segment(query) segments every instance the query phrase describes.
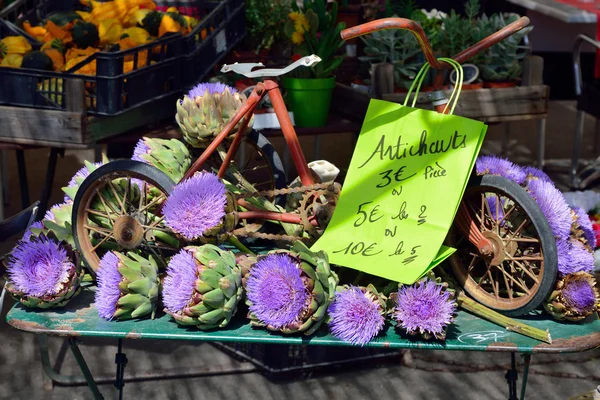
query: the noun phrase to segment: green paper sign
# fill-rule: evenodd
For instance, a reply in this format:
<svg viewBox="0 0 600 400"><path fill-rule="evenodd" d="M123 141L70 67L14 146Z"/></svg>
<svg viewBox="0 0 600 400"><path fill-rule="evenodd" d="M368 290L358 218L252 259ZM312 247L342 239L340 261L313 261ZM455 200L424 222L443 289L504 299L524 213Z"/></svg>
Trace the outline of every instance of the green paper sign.
<svg viewBox="0 0 600 400"><path fill-rule="evenodd" d="M442 245L456 213L487 129L484 123L461 117L413 108L379 100L371 100L335 212L324 234L312 247L313 251L323 250L328 253L330 262L410 285L450 255L455 250Z"/></svg>

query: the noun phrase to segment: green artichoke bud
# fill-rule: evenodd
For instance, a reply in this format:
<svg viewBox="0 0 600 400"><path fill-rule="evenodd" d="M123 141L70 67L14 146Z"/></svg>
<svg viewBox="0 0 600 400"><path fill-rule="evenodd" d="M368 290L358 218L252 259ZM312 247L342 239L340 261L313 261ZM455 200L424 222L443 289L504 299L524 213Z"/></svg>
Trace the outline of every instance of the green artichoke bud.
<svg viewBox="0 0 600 400"><path fill-rule="evenodd" d="M186 326L194 326L202 330L225 327L237 311L237 306L243 296L242 280L240 268L236 264L236 258L232 252L223 250L213 245L208 244L201 246L188 246L171 258L167 270L167 275L164 280L163 297L166 312L172 316L178 324Z"/></svg>
<svg viewBox="0 0 600 400"><path fill-rule="evenodd" d="M64 306L81 291L81 284L84 274L79 262L77 255L69 244L57 240L53 233L41 234L37 237L31 237L19 242L7 259L6 265L9 277L5 286L7 291L18 301L27 307L44 309Z"/></svg>
<svg viewBox="0 0 600 400"><path fill-rule="evenodd" d="M127 255L114 251L109 251L102 257L97 275L98 287L95 294L95 304L101 317L108 320L115 319L121 320L144 317L148 315L154 318L160 286L160 280L158 276L158 265L152 256L145 258L133 252L126 253Z"/></svg>
<svg viewBox="0 0 600 400"><path fill-rule="evenodd" d="M176 120L182 131L184 140L193 147L200 148L207 147L216 136L220 133L230 120L239 110L246 101L246 96L237 92L234 88L218 83L201 83L190 91L182 100L177 100L176 105L177 109ZM231 134L235 134L243 119L232 129ZM251 129L253 122L253 116L248 124L247 130Z"/></svg>
<svg viewBox="0 0 600 400"><path fill-rule="evenodd" d="M108 159L104 157L104 159L102 162L92 163L88 161L84 161L84 166L76 172L74 176L70 180L67 186L62 188L62 189L65 194L64 201L66 202L73 201L80 186L87 176L98 168L102 165L108 163Z"/></svg>
<svg viewBox="0 0 600 400"><path fill-rule="evenodd" d="M554 318L558 320L579 321L594 313L598 308L600 297L594 277L586 272L576 272L565 276L557 281L555 289L546 300L544 304L545 310Z"/></svg>
<svg viewBox="0 0 600 400"><path fill-rule="evenodd" d="M296 241L291 251L277 250L264 255L257 256L256 261L251 267L246 283L247 298L246 303L250 307L248 316L253 326L263 326L270 330L286 333L304 332L309 335L315 332L324 320L328 307L333 300L339 280L337 275L331 270L326 253L321 251L316 253L312 252L301 242Z"/></svg>
<svg viewBox="0 0 600 400"><path fill-rule="evenodd" d="M166 174L176 183L180 181L191 165L191 158L190 153L184 143L176 139L165 139L151 138L143 137L137 144L134 151L132 159L136 161L144 162L153 166L159 169Z"/></svg>

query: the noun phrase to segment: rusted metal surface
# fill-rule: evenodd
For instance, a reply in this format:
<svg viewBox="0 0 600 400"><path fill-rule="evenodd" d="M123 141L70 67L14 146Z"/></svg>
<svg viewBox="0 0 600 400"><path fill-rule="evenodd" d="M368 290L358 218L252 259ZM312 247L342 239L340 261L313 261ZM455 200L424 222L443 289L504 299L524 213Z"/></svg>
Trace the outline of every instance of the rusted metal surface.
<svg viewBox="0 0 600 400"><path fill-rule="evenodd" d="M384 18L362 24L346 29L341 32L342 39L346 40L381 30L390 29L402 29L407 30L414 34L424 54L426 59L434 69L445 69L445 64L437 60L428 39L420 25L416 22L405 18Z"/></svg>
<svg viewBox="0 0 600 400"><path fill-rule="evenodd" d="M533 352L543 352L551 347L553 352L562 352L566 353L575 352L579 352L589 350L600 347L600 332L596 332L581 336L574 336L567 338L554 339L552 345L550 345L543 343L534 347ZM571 324L576 328L577 324Z"/></svg>

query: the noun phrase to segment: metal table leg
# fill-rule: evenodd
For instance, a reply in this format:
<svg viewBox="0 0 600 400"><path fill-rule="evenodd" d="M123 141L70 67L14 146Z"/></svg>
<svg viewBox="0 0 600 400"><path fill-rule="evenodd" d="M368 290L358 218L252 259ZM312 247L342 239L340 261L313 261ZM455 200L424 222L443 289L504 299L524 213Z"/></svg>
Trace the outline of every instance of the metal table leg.
<svg viewBox="0 0 600 400"><path fill-rule="evenodd" d="M16 150L16 156L19 179L20 193L21 195L22 209L26 209L30 205L30 201L28 183L26 168L24 152L23 150Z"/></svg>
<svg viewBox="0 0 600 400"><path fill-rule="evenodd" d="M43 218L48 208L48 202L51 196L55 173L58 155L64 156L64 149L52 148L50 154L46 173L46 177L43 190L40 199L40 203L38 212L36 220L39 220Z"/></svg>
<svg viewBox="0 0 600 400"><path fill-rule="evenodd" d="M584 121L585 115L583 111L579 110L577 111L576 120L575 135L573 144L570 175L572 187L576 187L577 183L577 172L579 163L579 159L581 150L582 141L584 126Z"/></svg>
<svg viewBox="0 0 600 400"><path fill-rule="evenodd" d="M95 400L102 400L104 399L98 388L90 371L78 347L76 339L69 337L68 341L73 354L82 372L93 395Z"/></svg>
<svg viewBox="0 0 600 400"><path fill-rule="evenodd" d="M523 381L521 387L521 395L520 400L525 400L525 396L527 383L529 368L531 361L531 354L523 354L524 362L525 364L523 374Z"/></svg>
<svg viewBox="0 0 600 400"><path fill-rule="evenodd" d="M126 355L122 351L122 339L118 339L118 351L115 357L115 362L117 365L116 377L114 385L119 391L119 400L122 400L123 396L124 378L124 373L125 367L128 361Z"/></svg>
<svg viewBox="0 0 600 400"><path fill-rule="evenodd" d="M545 162L545 147L546 125L546 119L540 119L538 122L538 152L537 157L538 155L537 165L539 169L543 169Z"/></svg>
<svg viewBox="0 0 600 400"><path fill-rule="evenodd" d="M516 357L514 352L511 352L511 368L506 372L505 377L509 387L509 396L508 400L518 400L517 395L517 387L518 373L516 367Z"/></svg>

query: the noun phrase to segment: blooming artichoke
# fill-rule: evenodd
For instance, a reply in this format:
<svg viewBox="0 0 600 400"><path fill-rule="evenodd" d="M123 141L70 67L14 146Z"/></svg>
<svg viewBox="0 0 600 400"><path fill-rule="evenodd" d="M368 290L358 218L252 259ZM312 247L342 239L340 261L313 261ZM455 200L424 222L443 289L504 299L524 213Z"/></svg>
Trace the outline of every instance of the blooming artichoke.
<svg viewBox="0 0 600 400"><path fill-rule="evenodd" d="M176 139L168 139L148 138L144 137L138 141L135 147L132 160L147 163L159 169L166 174L175 182L179 182L191 165L191 157L189 151L184 143Z"/></svg>
<svg viewBox="0 0 600 400"><path fill-rule="evenodd" d="M572 218L573 220L571 228L571 235L586 245L590 250L594 250L596 247L596 240L593 228L592 223L588 215L582 208L578 207L572 207L571 212Z"/></svg>
<svg viewBox="0 0 600 400"><path fill-rule="evenodd" d="M387 312L387 299L372 284L365 287L350 286L346 285L337 290L335 294L335 299L331 304L328 309L330 330L333 335L347 342L361 346L367 343L379 333L385 324L385 316Z"/></svg>
<svg viewBox="0 0 600 400"><path fill-rule="evenodd" d="M246 100L246 96L238 92L233 88L220 83L201 83L195 87L181 100L177 100L176 105L177 109L176 120L183 133L184 140L193 147L207 147L210 143L222 130L233 116L235 116ZM242 121L240 121L230 133L234 134ZM248 125L248 130L252 127L253 116Z"/></svg>
<svg viewBox="0 0 600 400"><path fill-rule="evenodd" d="M489 174L502 176L518 184L522 184L525 181L526 175L522 168L506 159L495 156L479 156L476 161L476 171L478 175Z"/></svg>
<svg viewBox="0 0 600 400"><path fill-rule="evenodd" d="M404 286L393 296L396 303L396 309L394 313L394 317L398 323L398 327L404 330L411 335L419 335L425 339L429 339L434 336L436 339L445 340L446 334L446 326L453 322L456 303L452 297L452 293L446 290L448 284L440 284L432 280L426 279L409 286Z"/></svg>
<svg viewBox="0 0 600 400"><path fill-rule="evenodd" d="M236 264L236 259L232 252L223 250L213 245L208 244L201 246L192 246L186 247L170 259L167 269L167 275L164 280L163 297L166 312L172 316L179 325L194 326L202 330L225 327L237 311L237 306L243 295L242 281L240 268Z"/></svg>
<svg viewBox="0 0 600 400"><path fill-rule="evenodd" d="M545 301L544 306L545 310L553 317L558 320L578 321L583 319L597 310L600 298L594 277L586 272L577 272L572 274L567 275L558 281L554 290Z"/></svg>
<svg viewBox="0 0 600 400"><path fill-rule="evenodd" d="M237 217L235 213L236 205L235 199L231 193L227 191L222 181L214 174L206 172L200 172L176 186L166 201L163 210L166 225L174 232L182 236L187 240L198 240L204 243L218 243L227 239L237 223Z"/></svg>
<svg viewBox="0 0 600 400"><path fill-rule="evenodd" d="M122 320L134 318L139 318L150 315L154 318L159 293L160 281L158 274L158 267L153 257L145 258L131 251L127 255L114 251L106 253L100 261L100 268L97 273L98 287L95 294L95 304L100 316L107 320L117 319Z"/></svg>
<svg viewBox="0 0 600 400"><path fill-rule="evenodd" d="M32 307L45 309L64 306L81 291L81 283L84 273L81 268L75 253L67 243L58 241L52 234L46 235L42 234L38 237L31 237L26 241L19 241L7 259L7 269L9 278L6 284L6 290L17 300L27 307Z"/></svg>
<svg viewBox="0 0 600 400"><path fill-rule="evenodd" d="M331 270L326 253L322 252L312 253L302 242L296 241L291 251L277 250L266 255L257 256L257 260L251 268L246 283L247 303L250 308L248 316L254 326L263 326L270 330L286 333L304 332L309 335L315 332L323 322L327 309L334 298L336 287L339 281L337 275Z"/></svg>

